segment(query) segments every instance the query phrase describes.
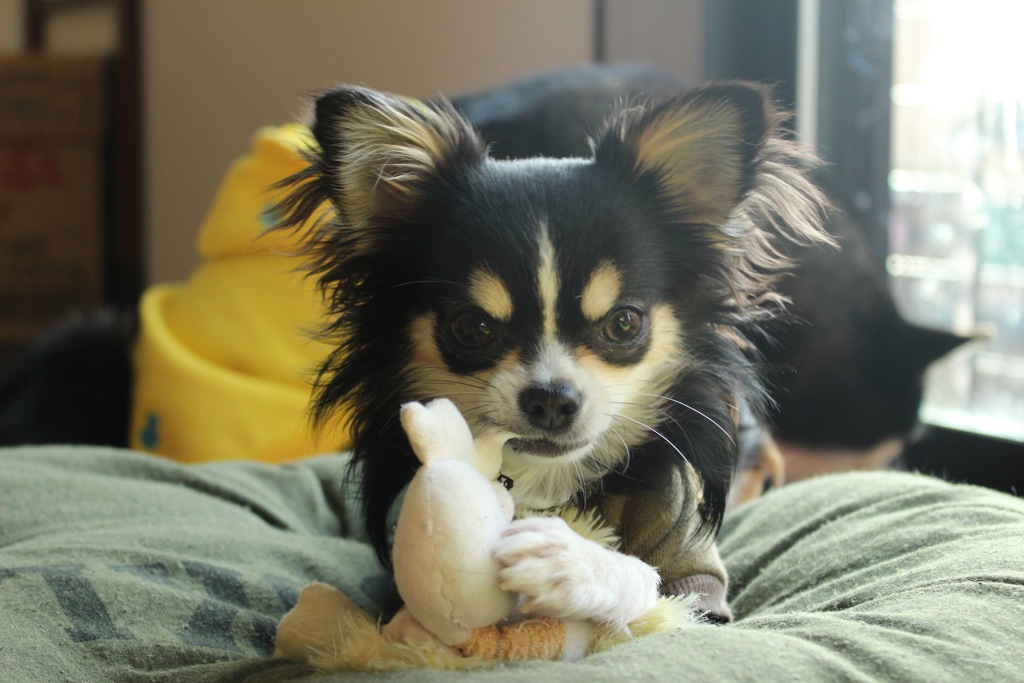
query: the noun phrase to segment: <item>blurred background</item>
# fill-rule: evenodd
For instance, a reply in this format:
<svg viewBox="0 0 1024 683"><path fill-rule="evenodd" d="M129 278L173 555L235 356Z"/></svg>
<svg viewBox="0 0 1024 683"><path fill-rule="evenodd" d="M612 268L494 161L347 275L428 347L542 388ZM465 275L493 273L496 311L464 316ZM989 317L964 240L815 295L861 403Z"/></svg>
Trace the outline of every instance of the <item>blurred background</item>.
<svg viewBox="0 0 1024 683"><path fill-rule="evenodd" d="M964 347L930 369L922 420L945 431L950 452L969 447L1019 469L1024 465L1024 83L1022 78L1024 6L1019 0L619 0L42 0L0 0L0 356L68 309L105 304L131 308L146 284L184 279L197 262L192 241L225 170L261 125L281 123L301 114L305 94L336 82L352 82L419 97L470 93L534 72L593 62L644 62L693 84L710 78L743 77L774 83L779 98L796 110L796 134L828 162L825 182L867 230L874 256L885 269L901 312L913 322L966 334L986 333L988 340ZM930 466L954 473L964 460L954 457Z"/></svg>

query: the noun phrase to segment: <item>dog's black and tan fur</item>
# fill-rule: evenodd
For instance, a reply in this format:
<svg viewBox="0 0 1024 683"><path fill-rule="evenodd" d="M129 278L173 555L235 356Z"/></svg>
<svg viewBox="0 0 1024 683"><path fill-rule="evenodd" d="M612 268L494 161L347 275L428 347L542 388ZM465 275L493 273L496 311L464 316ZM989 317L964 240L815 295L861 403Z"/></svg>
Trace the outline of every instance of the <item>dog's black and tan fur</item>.
<svg viewBox="0 0 1024 683"><path fill-rule="evenodd" d="M666 481L699 482L689 493L691 504L658 511L669 529L687 528L680 542L698 544L718 529L736 462L736 406L760 411L765 395L742 331L777 311L771 283L786 264L775 247L778 239L806 242L825 239L819 227L823 200L803 174L804 156L781 133L782 116L762 87L741 82L707 85L657 105L623 107L594 140L590 159L493 160L473 128L445 102L426 104L351 86L330 91L317 99L313 132L319 147L306 170L285 182L293 191L281 208L286 229L307 225L306 246L329 303L330 319L325 333L337 346L319 372L314 413L322 421L343 407L349 411L368 534L381 560L388 564L388 513L417 465L396 416L402 402L448 397L461 409L476 435L508 434L503 470L519 508L540 509L572 503L598 507L603 497L660 490ZM624 547L632 547L627 524L620 524Z"/></svg>

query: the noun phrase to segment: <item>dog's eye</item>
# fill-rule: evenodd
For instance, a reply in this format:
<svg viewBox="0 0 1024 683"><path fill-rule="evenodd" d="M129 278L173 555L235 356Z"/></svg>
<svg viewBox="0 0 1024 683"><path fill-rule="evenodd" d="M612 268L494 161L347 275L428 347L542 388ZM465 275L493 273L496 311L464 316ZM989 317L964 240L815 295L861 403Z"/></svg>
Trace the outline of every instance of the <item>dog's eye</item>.
<svg viewBox="0 0 1024 683"><path fill-rule="evenodd" d="M617 343L626 343L636 340L644 329L644 318L640 312L632 308L620 308L611 312L605 319L602 330L602 335L609 341Z"/></svg>
<svg viewBox="0 0 1024 683"><path fill-rule="evenodd" d="M469 311L460 314L452 319L450 329L452 337L459 345L468 349L481 349L491 344L496 338L495 330L489 318L480 312Z"/></svg>

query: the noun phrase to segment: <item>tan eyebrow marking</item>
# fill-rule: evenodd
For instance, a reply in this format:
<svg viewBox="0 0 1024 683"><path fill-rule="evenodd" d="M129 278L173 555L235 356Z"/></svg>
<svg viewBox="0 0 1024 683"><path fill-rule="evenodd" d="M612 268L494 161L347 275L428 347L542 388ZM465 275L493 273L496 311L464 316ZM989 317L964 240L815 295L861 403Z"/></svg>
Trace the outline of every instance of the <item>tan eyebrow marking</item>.
<svg viewBox="0 0 1024 683"><path fill-rule="evenodd" d="M587 319L593 322L598 321L615 306L621 296L622 280L620 271L609 261L604 261L599 264L592 274L582 293L580 304L582 312Z"/></svg>
<svg viewBox="0 0 1024 683"><path fill-rule="evenodd" d="M494 319L503 322L511 320L513 312L513 302L508 289L499 277L490 271L479 267L471 273L469 293L474 303Z"/></svg>

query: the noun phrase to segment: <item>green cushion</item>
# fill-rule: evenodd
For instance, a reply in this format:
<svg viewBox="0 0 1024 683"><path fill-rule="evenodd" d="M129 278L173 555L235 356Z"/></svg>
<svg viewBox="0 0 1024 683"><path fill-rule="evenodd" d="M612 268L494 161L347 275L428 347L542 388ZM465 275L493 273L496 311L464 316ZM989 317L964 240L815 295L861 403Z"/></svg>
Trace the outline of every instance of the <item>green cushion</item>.
<svg viewBox="0 0 1024 683"><path fill-rule="evenodd" d="M0 450L0 670L3 681L322 681L381 680L374 674L316 674L304 665L270 658L275 625L306 584L317 579L334 585L375 613L392 607L393 594L361 535L358 514L342 485L344 459L334 455L276 467L238 461L189 466L131 452L69 447ZM637 640L574 663L531 662L475 672L467 678L493 681L750 680L1011 680L1024 659L1024 501L1006 495L911 474L873 473L832 476L785 487L732 514L723 527L719 545L731 575L730 599L740 619L726 627L701 626ZM388 676L396 680L450 681L452 673L413 671Z"/></svg>

